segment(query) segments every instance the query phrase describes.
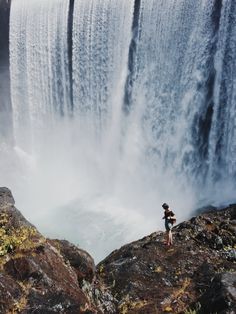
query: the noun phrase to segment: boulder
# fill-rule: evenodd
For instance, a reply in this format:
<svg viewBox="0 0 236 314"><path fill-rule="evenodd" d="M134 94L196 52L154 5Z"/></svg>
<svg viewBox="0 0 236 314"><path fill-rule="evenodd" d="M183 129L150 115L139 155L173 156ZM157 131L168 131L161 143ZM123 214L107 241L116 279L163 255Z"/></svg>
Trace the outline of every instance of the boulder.
<svg viewBox="0 0 236 314"><path fill-rule="evenodd" d="M77 275L77 279L81 285L84 279L85 280L91 283L95 280L95 272L96 268L95 266L94 259L85 251L77 247L69 242L65 240L50 240L50 243L57 247L66 262L69 262L70 266L73 268Z"/></svg>
<svg viewBox="0 0 236 314"><path fill-rule="evenodd" d="M227 272L225 273L219 274L215 277L210 286L205 292L199 300L200 306L199 314L206 314L204 313L213 314L215 313L220 314L230 314L235 313L236 309L236 272Z"/></svg>

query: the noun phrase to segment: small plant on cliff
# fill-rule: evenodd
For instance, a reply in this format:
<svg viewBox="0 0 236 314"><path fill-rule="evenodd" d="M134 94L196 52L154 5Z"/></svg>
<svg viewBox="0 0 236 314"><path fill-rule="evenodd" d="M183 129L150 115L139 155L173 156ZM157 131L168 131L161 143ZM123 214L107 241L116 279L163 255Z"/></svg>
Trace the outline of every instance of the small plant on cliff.
<svg viewBox="0 0 236 314"><path fill-rule="evenodd" d="M31 248L35 246L34 241L33 243L32 237L36 235L37 233L36 229L32 227L20 226L22 227L17 228L11 227L8 225L9 221L9 217L8 217L7 213L1 213L0 218L0 256L3 256L9 253L11 253L17 250L23 250Z"/></svg>

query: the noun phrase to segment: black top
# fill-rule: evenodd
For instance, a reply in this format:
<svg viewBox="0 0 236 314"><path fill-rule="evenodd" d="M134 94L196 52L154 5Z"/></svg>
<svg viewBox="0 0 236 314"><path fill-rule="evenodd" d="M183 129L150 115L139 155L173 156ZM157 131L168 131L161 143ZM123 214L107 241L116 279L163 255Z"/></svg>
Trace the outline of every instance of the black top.
<svg viewBox="0 0 236 314"><path fill-rule="evenodd" d="M174 217L176 215L172 212L174 211L165 211L164 214L164 218L167 219L171 217Z"/></svg>

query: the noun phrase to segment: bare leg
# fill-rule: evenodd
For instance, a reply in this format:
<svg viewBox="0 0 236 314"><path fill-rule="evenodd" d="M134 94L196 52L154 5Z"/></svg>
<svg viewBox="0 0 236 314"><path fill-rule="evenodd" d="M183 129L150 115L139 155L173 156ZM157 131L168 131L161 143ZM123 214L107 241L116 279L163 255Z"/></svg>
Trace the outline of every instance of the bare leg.
<svg viewBox="0 0 236 314"><path fill-rule="evenodd" d="M173 239L171 229L168 233L168 243L167 241L168 245L172 245L173 243Z"/></svg>
<svg viewBox="0 0 236 314"><path fill-rule="evenodd" d="M166 231L166 239L165 244L168 245L169 243L169 231Z"/></svg>
<svg viewBox="0 0 236 314"><path fill-rule="evenodd" d="M173 243L173 239L171 230L167 231L166 232L166 240L165 244L170 245L174 244Z"/></svg>

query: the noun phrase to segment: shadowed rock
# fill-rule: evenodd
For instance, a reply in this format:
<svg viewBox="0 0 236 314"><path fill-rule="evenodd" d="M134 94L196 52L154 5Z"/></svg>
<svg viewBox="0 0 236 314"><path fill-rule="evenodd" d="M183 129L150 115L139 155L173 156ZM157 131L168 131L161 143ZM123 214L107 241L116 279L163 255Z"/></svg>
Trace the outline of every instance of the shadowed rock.
<svg viewBox="0 0 236 314"><path fill-rule="evenodd" d="M216 276L209 287L200 299L201 308L199 314L209 313L228 314L235 313L236 307L236 273L231 273L223 273Z"/></svg>
<svg viewBox="0 0 236 314"><path fill-rule="evenodd" d="M48 240L39 233L35 227L28 222L14 206L14 200L9 189L5 188L0 188L0 266L1 270L0 283L0 313L66 313L98 313L113 312L113 299L107 297L107 293L103 293L103 288L99 284L95 287L92 283L95 273L95 268L93 260L88 253L75 247L67 241L52 241ZM108 300L108 304L103 304L103 299ZM97 297L95 297L95 291L97 291Z"/></svg>
<svg viewBox="0 0 236 314"><path fill-rule="evenodd" d="M86 280L91 283L92 283L95 278L95 266L93 258L85 251L77 247L69 242L65 240L51 240L50 243L51 243L56 247L58 248L61 254L65 260L69 262L72 268L73 268L77 275L78 280L81 284L84 281L82 280Z"/></svg>

